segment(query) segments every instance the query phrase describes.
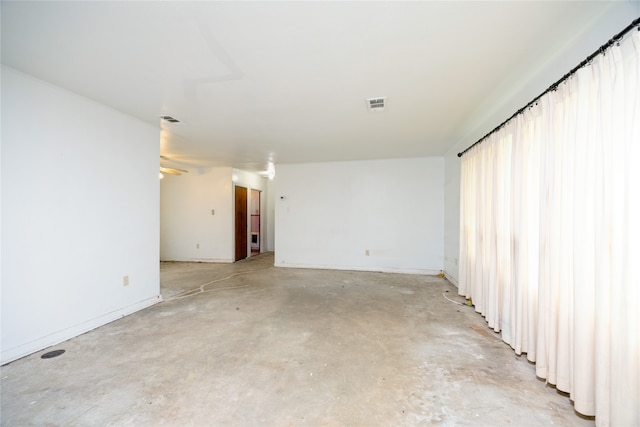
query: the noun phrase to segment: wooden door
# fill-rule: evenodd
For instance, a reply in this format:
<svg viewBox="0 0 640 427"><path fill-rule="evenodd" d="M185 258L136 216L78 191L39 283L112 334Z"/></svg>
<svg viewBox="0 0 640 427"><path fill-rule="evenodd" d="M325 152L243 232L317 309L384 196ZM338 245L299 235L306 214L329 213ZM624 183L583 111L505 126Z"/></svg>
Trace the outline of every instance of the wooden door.
<svg viewBox="0 0 640 427"><path fill-rule="evenodd" d="M235 261L243 259L247 257L248 236L247 227L248 229L247 216L247 188L236 186L235 189Z"/></svg>

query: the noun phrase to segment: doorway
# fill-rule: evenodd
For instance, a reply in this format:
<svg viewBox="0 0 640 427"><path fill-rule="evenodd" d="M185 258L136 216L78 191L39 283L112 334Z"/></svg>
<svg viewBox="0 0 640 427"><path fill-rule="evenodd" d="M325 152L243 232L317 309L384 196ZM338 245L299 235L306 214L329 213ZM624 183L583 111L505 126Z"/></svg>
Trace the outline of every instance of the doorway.
<svg viewBox="0 0 640 427"><path fill-rule="evenodd" d="M251 244L251 256L258 255L261 251L261 214L260 210L261 200L261 191L252 189L251 194L250 224Z"/></svg>
<svg viewBox="0 0 640 427"><path fill-rule="evenodd" d="M247 219L247 188L235 186L235 261L247 258L247 248L248 236L247 232L248 228Z"/></svg>

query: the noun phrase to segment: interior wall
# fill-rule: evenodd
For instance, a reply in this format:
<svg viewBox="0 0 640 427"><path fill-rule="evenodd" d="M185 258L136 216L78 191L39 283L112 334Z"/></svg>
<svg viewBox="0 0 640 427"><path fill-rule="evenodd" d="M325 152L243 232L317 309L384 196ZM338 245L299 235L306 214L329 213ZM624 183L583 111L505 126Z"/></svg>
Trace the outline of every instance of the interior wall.
<svg viewBox="0 0 640 427"><path fill-rule="evenodd" d="M2 270L1 332L2 364L58 343L159 301L159 272L157 255L159 250L158 183L159 129L85 98L3 66L2 71L1 128Z"/></svg>
<svg viewBox="0 0 640 427"><path fill-rule="evenodd" d="M228 167L221 168L189 169L189 173L178 176L167 175L161 180L160 213L160 260L165 261L219 262L234 262L234 184L248 188L248 201L250 205L250 189L262 190L261 211L265 211L268 195L265 179L257 174ZM261 220L261 229L264 230L268 225L266 214ZM248 223L250 225L250 210L248 209ZM247 247L250 254L250 240ZM261 246L261 251L267 250Z"/></svg>
<svg viewBox="0 0 640 427"><path fill-rule="evenodd" d="M266 250L271 252L275 252L275 200L277 176L276 174L276 178L272 180L267 180L267 190L266 211L266 225L267 223L266 236L265 240L266 242Z"/></svg>
<svg viewBox="0 0 640 427"><path fill-rule="evenodd" d="M232 175L232 167L223 168L189 169L189 173L178 176L167 175L161 180L160 213L160 259L163 261L234 262L233 244Z"/></svg>
<svg viewBox="0 0 640 427"><path fill-rule="evenodd" d="M445 162L444 193L445 191L444 204L445 213L444 228L444 259L443 268L446 278L457 287L458 283L458 275L460 226L459 222L460 214L460 162L457 156L457 151L453 150L448 152L444 158Z"/></svg>
<svg viewBox="0 0 640 427"><path fill-rule="evenodd" d="M491 98L487 104L478 106L476 114L469 121L472 125L466 137L457 142L445 155L445 222L444 271L446 276L452 283L457 284L458 278L460 195L460 160L457 155L501 123L544 91L551 85L576 66L597 49L622 30L640 15L640 1L623 1L621 2L612 2L610 10L582 34L576 35L576 39L569 41L558 41L566 44L564 48L555 53L531 78L526 78L518 90L511 93L501 94ZM504 88L497 88L498 93Z"/></svg>
<svg viewBox="0 0 640 427"><path fill-rule="evenodd" d="M275 266L438 274L443 268L444 162L442 158L414 158L385 160L277 165L275 208L276 215Z"/></svg>

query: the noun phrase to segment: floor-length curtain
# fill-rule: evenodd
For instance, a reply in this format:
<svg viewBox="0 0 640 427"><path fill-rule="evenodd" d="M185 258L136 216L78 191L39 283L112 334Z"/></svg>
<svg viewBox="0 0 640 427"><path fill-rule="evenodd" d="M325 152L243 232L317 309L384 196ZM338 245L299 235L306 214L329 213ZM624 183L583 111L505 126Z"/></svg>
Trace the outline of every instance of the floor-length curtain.
<svg viewBox="0 0 640 427"><path fill-rule="evenodd" d="M463 155L461 161L461 216L459 293L473 300L474 307L518 354L526 353L529 360L535 363L535 374L569 394L579 413L596 416L596 425L640 426L640 32L634 30L548 93Z"/></svg>

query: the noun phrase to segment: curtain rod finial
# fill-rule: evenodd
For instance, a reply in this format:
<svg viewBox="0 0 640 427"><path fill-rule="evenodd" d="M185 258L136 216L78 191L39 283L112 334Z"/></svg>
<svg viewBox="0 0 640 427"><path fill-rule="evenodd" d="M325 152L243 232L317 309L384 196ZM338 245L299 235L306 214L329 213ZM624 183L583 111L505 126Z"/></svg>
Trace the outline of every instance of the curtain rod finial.
<svg viewBox="0 0 640 427"><path fill-rule="evenodd" d="M462 157L463 153L461 152L460 151L457 155L458 157Z"/></svg>

